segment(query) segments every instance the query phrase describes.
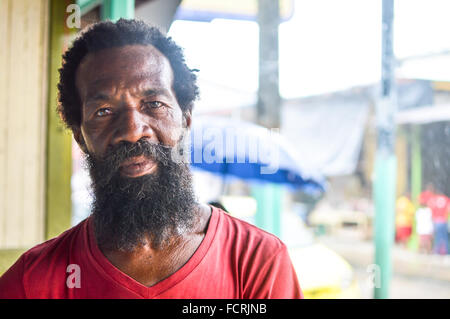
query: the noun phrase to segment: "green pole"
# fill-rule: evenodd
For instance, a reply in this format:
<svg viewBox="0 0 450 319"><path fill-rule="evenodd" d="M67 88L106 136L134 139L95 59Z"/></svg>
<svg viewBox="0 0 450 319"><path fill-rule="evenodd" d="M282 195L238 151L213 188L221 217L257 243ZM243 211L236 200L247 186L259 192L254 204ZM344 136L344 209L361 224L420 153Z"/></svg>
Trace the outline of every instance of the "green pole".
<svg viewBox="0 0 450 319"><path fill-rule="evenodd" d="M130 19L134 18L135 6L135 0L103 0L103 4L101 10L101 16L102 20L107 20L116 21L121 18L125 18Z"/></svg>
<svg viewBox="0 0 450 319"><path fill-rule="evenodd" d="M394 240L395 228L396 171L397 163L395 152L395 114L396 102L394 69L395 71L395 61L393 51L393 27L394 5L393 0L383 0L382 5L382 75L381 88L382 90L381 99L377 104L376 116L377 118L377 147L375 163L374 193L375 209L375 260L376 268L379 272L376 277L380 279L379 282L374 282L374 297L378 299L384 299L389 297L389 292L392 268L391 259L391 251Z"/></svg>
<svg viewBox="0 0 450 319"><path fill-rule="evenodd" d="M81 15L83 15L96 7L102 4L102 0L77 0L76 2L79 6L81 11Z"/></svg>
<svg viewBox="0 0 450 319"><path fill-rule="evenodd" d="M384 153L377 155L375 167L375 181L374 186L375 208L375 262L379 267L380 272L379 277L380 281L375 285L374 297L378 299L389 298L389 289L392 272L391 257L391 248L394 240L395 228L395 205L396 183L396 171L397 163L395 155Z"/></svg>
<svg viewBox="0 0 450 319"><path fill-rule="evenodd" d="M281 236L281 217L282 207L283 189L281 185L271 184L259 184L252 186L252 195L255 199L257 203L257 212L255 216L255 223L258 227L279 237Z"/></svg>

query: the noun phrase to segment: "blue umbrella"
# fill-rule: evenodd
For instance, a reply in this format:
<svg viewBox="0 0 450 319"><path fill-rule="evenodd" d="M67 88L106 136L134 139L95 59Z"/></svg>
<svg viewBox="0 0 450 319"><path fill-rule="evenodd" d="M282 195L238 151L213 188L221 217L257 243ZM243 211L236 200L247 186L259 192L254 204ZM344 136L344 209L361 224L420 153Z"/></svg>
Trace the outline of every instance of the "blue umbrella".
<svg viewBox="0 0 450 319"><path fill-rule="evenodd" d="M323 192L325 188L325 180L321 175L307 170L301 166L301 156L295 151L295 147L276 131L267 129L252 123L227 118L205 116L193 118L191 130L191 165L196 168L224 176L231 176L250 181L259 181L290 185L292 187L308 192Z"/></svg>

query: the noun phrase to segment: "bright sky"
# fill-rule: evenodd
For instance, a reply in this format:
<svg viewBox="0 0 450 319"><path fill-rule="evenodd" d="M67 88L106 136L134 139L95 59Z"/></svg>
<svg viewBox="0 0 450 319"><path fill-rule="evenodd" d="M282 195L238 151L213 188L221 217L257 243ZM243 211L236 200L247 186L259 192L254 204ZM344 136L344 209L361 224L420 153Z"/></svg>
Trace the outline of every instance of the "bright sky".
<svg viewBox="0 0 450 319"><path fill-rule="evenodd" d="M355 86L378 82L381 74L381 0L296 0L294 15L291 20L280 25L279 34L280 56L280 92L283 98L292 98L320 94L345 89ZM169 33L184 49L189 67L200 69L200 77L203 85L223 88L228 92L235 92L243 95L254 96L257 89L258 73L258 27L255 22L217 19L210 23L185 21L174 21ZM395 10L394 40L395 55L399 58L443 50L450 47L450 38L447 33L450 28L450 0L397 0ZM429 77L450 78L450 74L441 66L450 64L450 59L444 61L440 58L427 63L415 61L404 65L399 72L406 75L425 78Z"/></svg>

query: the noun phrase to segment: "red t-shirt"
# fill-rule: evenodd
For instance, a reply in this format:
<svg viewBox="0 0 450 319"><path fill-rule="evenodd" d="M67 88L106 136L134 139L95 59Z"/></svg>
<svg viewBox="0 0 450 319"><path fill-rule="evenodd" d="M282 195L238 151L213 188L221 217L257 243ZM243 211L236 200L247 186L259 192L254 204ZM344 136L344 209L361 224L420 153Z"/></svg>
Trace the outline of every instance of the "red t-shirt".
<svg viewBox="0 0 450 319"><path fill-rule="evenodd" d="M419 198L419 204L426 206L427 206L428 201L435 195L433 192L427 190L420 193Z"/></svg>
<svg viewBox="0 0 450 319"><path fill-rule="evenodd" d="M433 221L437 223L447 223L448 215L448 213L450 209L450 200L447 196L443 195L439 195L437 194L435 195L430 197L427 202L428 207L431 208Z"/></svg>
<svg viewBox="0 0 450 319"><path fill-rule="evenodd" d="M184 266L170 276L150 287L144 286L112 265L98 248L92 228L92 219L89 218L55 238L36 246L25 253L15 263L0 279L0 298L145 298L212 299L303 298L299 284L285 245L276 237L249 224L231 216L216 208L213 208L206 235L197 250Z"/></svg>

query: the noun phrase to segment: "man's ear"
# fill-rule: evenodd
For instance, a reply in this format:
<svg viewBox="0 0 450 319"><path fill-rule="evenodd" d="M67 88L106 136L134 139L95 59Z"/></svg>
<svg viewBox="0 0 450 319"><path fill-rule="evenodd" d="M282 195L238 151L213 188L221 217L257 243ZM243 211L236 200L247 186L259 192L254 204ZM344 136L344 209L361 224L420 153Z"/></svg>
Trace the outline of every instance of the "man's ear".
<svg viewBox="0 0 450 319"><path fill-rule="evenodd" d="M80 127L73 127L72 130L74 137L75 140L79 146L82 151L86 154L88 153L88 152L84 138L82 134L81 129Z"/></svg>

